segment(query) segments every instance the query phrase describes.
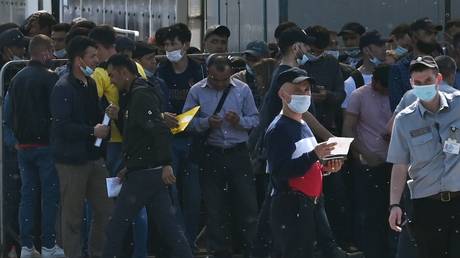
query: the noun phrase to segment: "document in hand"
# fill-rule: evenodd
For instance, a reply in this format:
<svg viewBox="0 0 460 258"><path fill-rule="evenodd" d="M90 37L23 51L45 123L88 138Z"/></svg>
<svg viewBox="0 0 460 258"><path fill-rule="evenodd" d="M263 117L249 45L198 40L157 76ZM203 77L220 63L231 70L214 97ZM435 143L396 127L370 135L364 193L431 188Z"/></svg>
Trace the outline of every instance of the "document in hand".
<svg viewBox="0 0 460 258"><path fill-rule="evenodd" d="M122 185L121 181L120 183L120 178L116 177L111 177L113 178L106 178L106 182L108 197L111 198L117 197L119 195Z"/></svg>
<svg viewBox="0 0 460 258"><path fill-rule="evenodd" d="M200 106L196 106L188 111L176 116L177 121L178 119L179 126L171 129L172 134L176 134L181 132L185 130L190 122L197 113L200 108Z"/></svg>
<svg viewBox="0 0 460 258"><path fill-rule="evenodd" d="M337 143L337 144L332 152L331 150L331 154L323 158L322 160L343 159L345 159L349 151L351 143L353 142L354 138L338 137L332 137L326 142L329 144L333 143Z"/></svg>
<svg viewBox="0 0 460 258"><path fill-rule="evenodd" d="M105 113L102 124L106 126L108 126L110 122L110 117L106 114ZM97 138L94 145L97 147L100 147L102 142L102 139L101 138Z"/></svg>

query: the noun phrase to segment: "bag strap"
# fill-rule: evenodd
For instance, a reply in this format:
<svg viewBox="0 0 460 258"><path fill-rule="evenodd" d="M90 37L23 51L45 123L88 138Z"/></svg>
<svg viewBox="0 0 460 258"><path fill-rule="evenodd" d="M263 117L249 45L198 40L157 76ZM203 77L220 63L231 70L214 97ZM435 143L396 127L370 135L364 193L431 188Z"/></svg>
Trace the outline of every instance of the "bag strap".
<svg viewBox="0 0 460 258"><path fill-rule="evenodd" d="M224 91L213 114L215 115L220 112L227 97L229 93L231 86L230 84Z"/></svg>

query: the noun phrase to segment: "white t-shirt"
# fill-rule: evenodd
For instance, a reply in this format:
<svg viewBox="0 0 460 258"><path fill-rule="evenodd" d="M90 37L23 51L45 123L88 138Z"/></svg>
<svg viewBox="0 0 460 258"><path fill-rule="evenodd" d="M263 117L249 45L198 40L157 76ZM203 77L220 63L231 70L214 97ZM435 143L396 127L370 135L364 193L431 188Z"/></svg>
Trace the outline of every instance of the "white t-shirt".
<svg viewBox="0 0 460 258"><path fill-rule="evenodd" d="M353 77L350 76L344 83L344 89L346 93L346 97L343 102L341 106L343 109L347 109L350 97L353 91L356 90L356 84L353 78ZM371 83L372 79L372 74L362 74L364 81L364 85L368 85Z"/></svg>

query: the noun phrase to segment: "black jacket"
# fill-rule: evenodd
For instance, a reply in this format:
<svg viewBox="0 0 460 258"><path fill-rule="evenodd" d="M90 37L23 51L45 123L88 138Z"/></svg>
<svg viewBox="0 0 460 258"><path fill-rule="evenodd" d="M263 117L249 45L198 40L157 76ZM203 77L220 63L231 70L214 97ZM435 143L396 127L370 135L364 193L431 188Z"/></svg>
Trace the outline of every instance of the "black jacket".
<svg viewBox="0 0 460 258"><path fill-rule="evenodd" d="M88 85L85 85L71 73L62 77L57 83L52 92L50 102L52 117L52 137L51 141L54 148L56 162L67 164L82 164L88 161L98 159L102 157L102 153L100 148L95 147L94 126L102 121L104 112L100 108L96 85L93 79L87 76Z"/></svg>
<svg viewBox="0 0 460 258"><path fill-rule="evenodd" d="M12 79L9 90L11 100L12 114L12 128L19 144L49 144L49 137L51 121L51 117L49 105L49 98L52 90L58 79L57 74L47 68L38 61L30 61L27 67L23 69Z"/></svg>
<svg viewBox="0 0 460 258"><path fill-rule="evenodd" d="M171 165L172 161L171 152L172 154L171 146L172 136L169 129L164 122L161 112L162 102L162 94L160 88L150 86L147 81L141 78L137 78L133 83L126 97L127 103L127 107L124 118L123 143L123 150L126 166L129 171L141 169L152 168L160 166Z"/></svg>

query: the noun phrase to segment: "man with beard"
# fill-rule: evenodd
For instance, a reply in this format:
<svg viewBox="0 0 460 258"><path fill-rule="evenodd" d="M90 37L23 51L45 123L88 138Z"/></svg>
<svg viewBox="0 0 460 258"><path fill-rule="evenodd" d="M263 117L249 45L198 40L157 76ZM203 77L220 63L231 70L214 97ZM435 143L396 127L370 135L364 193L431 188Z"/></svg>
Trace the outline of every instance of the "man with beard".
<svg viewBox="0 0 460 258"><path fill-rule="evenodd" d="M409 80L410 77L409 72L409 66L411 61L417 56L432 55L438 46L438 42L436 40L436 34L442 30L442 25L435 25L431 19L426 17L417 20L411 24L409 34L413 42L412 52L402 58L394 65L392 67L390 74L389 88L390 94L390 106L393 112L394 111L405 92L411 89L411 86Z"/></svg>

